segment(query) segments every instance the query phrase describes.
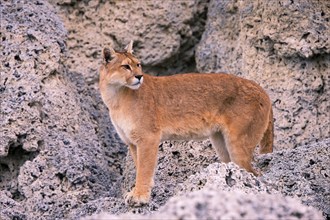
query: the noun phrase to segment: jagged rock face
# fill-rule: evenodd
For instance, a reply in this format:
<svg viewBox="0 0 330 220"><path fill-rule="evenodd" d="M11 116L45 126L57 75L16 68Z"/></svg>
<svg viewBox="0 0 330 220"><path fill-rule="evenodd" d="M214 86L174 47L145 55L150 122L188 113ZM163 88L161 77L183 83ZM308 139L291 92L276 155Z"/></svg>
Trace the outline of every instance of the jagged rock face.
<svg viewBox="0 0 330 220"><path fill-rule="evenodd" d="M330 136L329 126L330 120L329 114L330 80L330 25L329 21L330 17L329 3L325 1L279 1L275 2L261 1L233 1L229 0L223 1L212 0L209 5L206 28L196 52L197 69L201 72L230 72L256 81L262 85L270 95L273 102L276 140L275 149L289 148L312 141Z"/></svg>
<svg viewBox="0 0 330 220"><path fill-rule="evenodd" d="M69 32L67 41L69 52L68 60L65 63L70 70L78 72L84 75L89 83L97 80L102 48L106 46L111 46L118 50L124 49L130 40L134 40L134 52L141 61L146 72L158 75L172 74L184 71L195 71L194 49L202 34L205 21L207 5L208 1L193 0L185 1L175 4L170 1L164 1L160 2L148 1L131 2L125 1L100 1L96 0L88 1L50 1L57 6L65 25Z"/></svg>
<svg viewBox="0 0 330 220"><path fill-rule="evenodd" d="M87 97L80 93L70 81L65 68L62 63L65 49L66 31L62 23L52 8L47 2L37 1L15 1L13 5L11 1L1 3L1 34L2 42L0 92L1 97L0 154L0 219L33 219L42 216L52 219L57 218L66 218L70 212L86 200L94 199L102 195L116 195L120 191L120 187L112 187L119 179L120 171L119 167L115 167L121 151L119 142L111 128L108 117L104 117L108 123L108 127L98 128L98 122L95 118L100 111L97 102L91 101L91 94ZM113 141L104 145L103 141L109 138ZM117 151L117 158L111 155ZM102 137L109 134L108 138Z"/></svg>

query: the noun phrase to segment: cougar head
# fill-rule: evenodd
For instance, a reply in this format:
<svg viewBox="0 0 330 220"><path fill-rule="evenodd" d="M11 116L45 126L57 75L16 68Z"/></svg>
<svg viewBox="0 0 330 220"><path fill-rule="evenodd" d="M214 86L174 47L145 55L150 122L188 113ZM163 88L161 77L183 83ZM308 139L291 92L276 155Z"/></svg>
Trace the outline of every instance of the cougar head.
<svg viewBox="0 0 330 220"><path fill-rule="evenodd" d="M133 40L125 48L125 50L121 52L117 51L110 47L104 48L102 53L103 55L103 63L100 70L100 84L105 84L109 86L120 87L127 87L131 89L135 90L139 89L143 82L143 74L140 61L133 55Z"/></svg>

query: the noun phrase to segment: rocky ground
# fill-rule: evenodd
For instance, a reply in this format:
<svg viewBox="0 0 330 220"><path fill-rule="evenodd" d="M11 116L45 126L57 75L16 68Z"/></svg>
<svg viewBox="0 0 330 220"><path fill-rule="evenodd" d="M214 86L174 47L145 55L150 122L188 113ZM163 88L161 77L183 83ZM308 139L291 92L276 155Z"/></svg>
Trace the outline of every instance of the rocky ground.
<svg viewBox="0 0 330 220"><path fill-rule="evenodd" d="M330 79L330 4L326 1L253 1L213 0L209 1L195 0L175 2L166 1L160 2L142 1L138 4L132 2L53 0L45 1L35 0L29 1L16 0L1 2L0 111L0 219L99 219L118 218L136 219L171 218L193 219L212 218L252 219L261 217L275 219L315 219L330 218L330 146L330 91L329 87ZM142 60L144 71L158 76L192 71L207 72L227 72L255 80L267 90L273 102L275 125L275 153L257 156L254 165L263 171L263 176L256 178L233 164L224 164L219 161L208 140L201 142L165 142L160 145L159 160L151 204L141 208L130 208L123 203L123 195L133 186L135 175L133 163L124 146L114 131L97 89L98 67L101 61L100 53L103 46L110 45L119 49L128 43L132 38L135 42L135 54Z"/></svg>

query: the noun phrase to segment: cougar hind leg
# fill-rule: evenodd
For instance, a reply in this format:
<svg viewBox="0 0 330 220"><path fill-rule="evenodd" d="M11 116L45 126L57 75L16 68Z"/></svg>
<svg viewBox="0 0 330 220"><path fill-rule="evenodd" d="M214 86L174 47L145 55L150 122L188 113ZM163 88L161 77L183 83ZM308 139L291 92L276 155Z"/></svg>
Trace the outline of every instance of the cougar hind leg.
<svg viewBox="0 0 330 220"><path fill-rule="evenodd" d="M235 163L239 166L254 174L256 177L260 174L256 171L255 171L251 164L253 157L254 150L257 145L260 141L262 133L255 132L255 130L251 129L243 131L239 129L238 130L236 126L236 129L231 129L229 134L231 134L225 137L229 139L226 140L227 145L227 149L230 156L231 161Z"/></svg>
<svg viewBox="0 0 330 220"><path fill-rule="evenodd" d="M273 148L274 130L273 114L272 107L270 110L268 125L266 131L265 131L262 139L260 143L260 153L265 154L265 153L269 153L273 152Z"/></svg>
<svg viewBox="0 0 330 220"><path fill-rule="evenodd" d="M228 151L226 147L225 139L222 133L220 132L214 132L210 137L210 138L212 145L215 149L217 154L220 159L221 162L227 163L231 161L230 158Z"/></svg>

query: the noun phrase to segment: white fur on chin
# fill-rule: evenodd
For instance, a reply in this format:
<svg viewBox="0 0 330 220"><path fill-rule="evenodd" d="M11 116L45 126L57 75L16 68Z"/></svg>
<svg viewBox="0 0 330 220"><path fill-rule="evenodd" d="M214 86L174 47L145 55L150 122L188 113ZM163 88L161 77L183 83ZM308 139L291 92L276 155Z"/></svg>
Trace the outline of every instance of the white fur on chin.
<svg viewBox="0 0 330 220"><path fill-rule="evenodd" d="M139 89L143 82L143 76L140 80L136 79L134 84L132 85L126 85L127 87L133 90L135 90Z"/></svg>

